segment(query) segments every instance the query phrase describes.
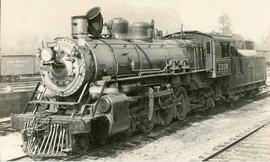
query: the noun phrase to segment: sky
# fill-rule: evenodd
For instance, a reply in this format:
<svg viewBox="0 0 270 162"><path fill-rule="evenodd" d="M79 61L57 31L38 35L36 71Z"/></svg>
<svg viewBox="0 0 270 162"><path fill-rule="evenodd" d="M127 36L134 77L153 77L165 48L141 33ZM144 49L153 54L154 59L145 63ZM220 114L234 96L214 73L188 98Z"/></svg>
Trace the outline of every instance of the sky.
<svg viewBox="0 0 270 162"><path fill-rule="evenodd" d="M150 22L153 18L155 21L156 27L162 29L164 33L175 32L181 30L181 23L184 27L184 30L197 30L205 32L219 31L218 17L226 12L231 18L233 32L243 35L246 38L258 42L264 37L270 33L270 16L269 12L270 4L270 0L1 0L1 48L2 52L32 52L41 45L42 40L46 41L58 36L70 36L70 20L71 16L79 15L83 15L91 8L97 6L101 7L102 14L105 22L115 17L124 17L131 23L138 21L143 21Z"/></svg>

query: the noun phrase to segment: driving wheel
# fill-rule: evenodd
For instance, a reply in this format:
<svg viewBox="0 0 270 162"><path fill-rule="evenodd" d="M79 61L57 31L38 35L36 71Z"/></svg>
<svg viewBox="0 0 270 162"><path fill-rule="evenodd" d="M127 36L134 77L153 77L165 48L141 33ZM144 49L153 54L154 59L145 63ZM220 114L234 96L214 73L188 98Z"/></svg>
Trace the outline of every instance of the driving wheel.
<svg viewBox="0 0 270 162"><path fill-rule="evenodd" d="M140 127L142 132L145 133L150 133L154 127L155 126L156 116L156 112L154 112L151 120L147 120L149 119L146 117L145 117L143 122L142 122Z"/></svg>
<svg viewBox="0 0 270 162"><path fill-rule="evenodd" d="M190 108L190 102L189 97L187 93L187 92L184 87L180 86L178 87L176 87L174 93L174 98L177 105L176 106L176 118L181 121L185 119L188 112Z"/></svg>

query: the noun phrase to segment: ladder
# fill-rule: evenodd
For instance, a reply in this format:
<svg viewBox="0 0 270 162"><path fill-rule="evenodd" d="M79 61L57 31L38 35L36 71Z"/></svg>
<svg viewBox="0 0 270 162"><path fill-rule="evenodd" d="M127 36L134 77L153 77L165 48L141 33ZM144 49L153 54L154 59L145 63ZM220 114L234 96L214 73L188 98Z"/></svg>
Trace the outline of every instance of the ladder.
<svg viewBox="0 0 270 162"><path fill-rule="evenodd" d="M31 106L31 101L35 98L36 98L40 101L43 97L46 91L47 91L47 87L45 87L43 91L42 91L40 96L38 96L36 95L40 93L38 90L39 86L40 88L41 82L42 81L39 81L35 88L29 101L25 106L23 112L25 114L29 108L30 104ZM39 105L36 104L35 108L34 109L33 114L35 114L37 110Z"/></svg>

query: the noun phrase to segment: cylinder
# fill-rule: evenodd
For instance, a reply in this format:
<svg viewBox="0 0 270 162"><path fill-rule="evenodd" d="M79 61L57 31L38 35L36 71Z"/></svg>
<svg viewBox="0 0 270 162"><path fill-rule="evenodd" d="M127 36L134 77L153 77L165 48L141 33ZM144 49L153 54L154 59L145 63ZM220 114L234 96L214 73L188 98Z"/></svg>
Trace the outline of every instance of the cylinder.
<svg viewBox="0 0 270 162"><path fill-rule="evenodd" d="M88 24L87 17L85 16L73 16L71 19L71 26L72 32L71 30L72 37L76 37L75 38L83 36L87 36L89 34L88 29Z"/></svg>

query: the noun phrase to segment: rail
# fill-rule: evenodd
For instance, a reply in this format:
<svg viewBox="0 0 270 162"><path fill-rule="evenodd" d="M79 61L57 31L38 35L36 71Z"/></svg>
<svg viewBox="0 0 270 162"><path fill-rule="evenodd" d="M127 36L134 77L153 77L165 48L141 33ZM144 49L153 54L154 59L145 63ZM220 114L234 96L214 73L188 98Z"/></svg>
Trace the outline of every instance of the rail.
<svg viewBox="0 0 270 162"><path fill-rule="evenodd" d="M21 160L30 156L24 155L22 156L21 156L7 160L8 161L16 161Z"/></svg>
<svg viewBox="0 0 270 162"><path fill-rule="evenodd" d="M70 161L81 160L85 159L84 157L88 158L94 155L95 156L100 154L95 154L102 151L106 152L107 150L105 149L112 149L107 152L110 152L111 150L115 150L114 148L126 147L130 149L132 143L133 143L135 148L139 143L140 142L144 142L144 141L156 139L163 135L167 133L174 133L176 128L177 129L183 129L191 120L195 121L199 121L193 116L189 116L191 117L188 117L186 122L180 121L176 121L166 126L161 126L154 129L151 134L140 134L140 133L130 137L131 138L126 138L112 141L112 142L105 145L100 146L96 146L90 150L86 152L79 155L71 156L58 159L56 160L65 161ZM27 155L23 156L22 156L15 158L7 160L9 161L24 160L26 161L29 160ZM262 129L260 128L264 126L262 125L261 125L255 130L252 131L258 131L257 129ZM262 93L258 95L261 95L266 93ZM207 160L208 157L204 158ZM195 118L196 120L193 119ZM268 123L263 123L266 124Z"/></svg>
<svg viewBox="0 0 270 162"><path fill-rule="evenodd" d="M270 124L270 121L267 121L253 129L242 136L231 142L215 152L204 158L203 159L202 161L208 161L216 157L227 150L239 143L245 139L249 137L263 128L269 124Z"/></svg>

